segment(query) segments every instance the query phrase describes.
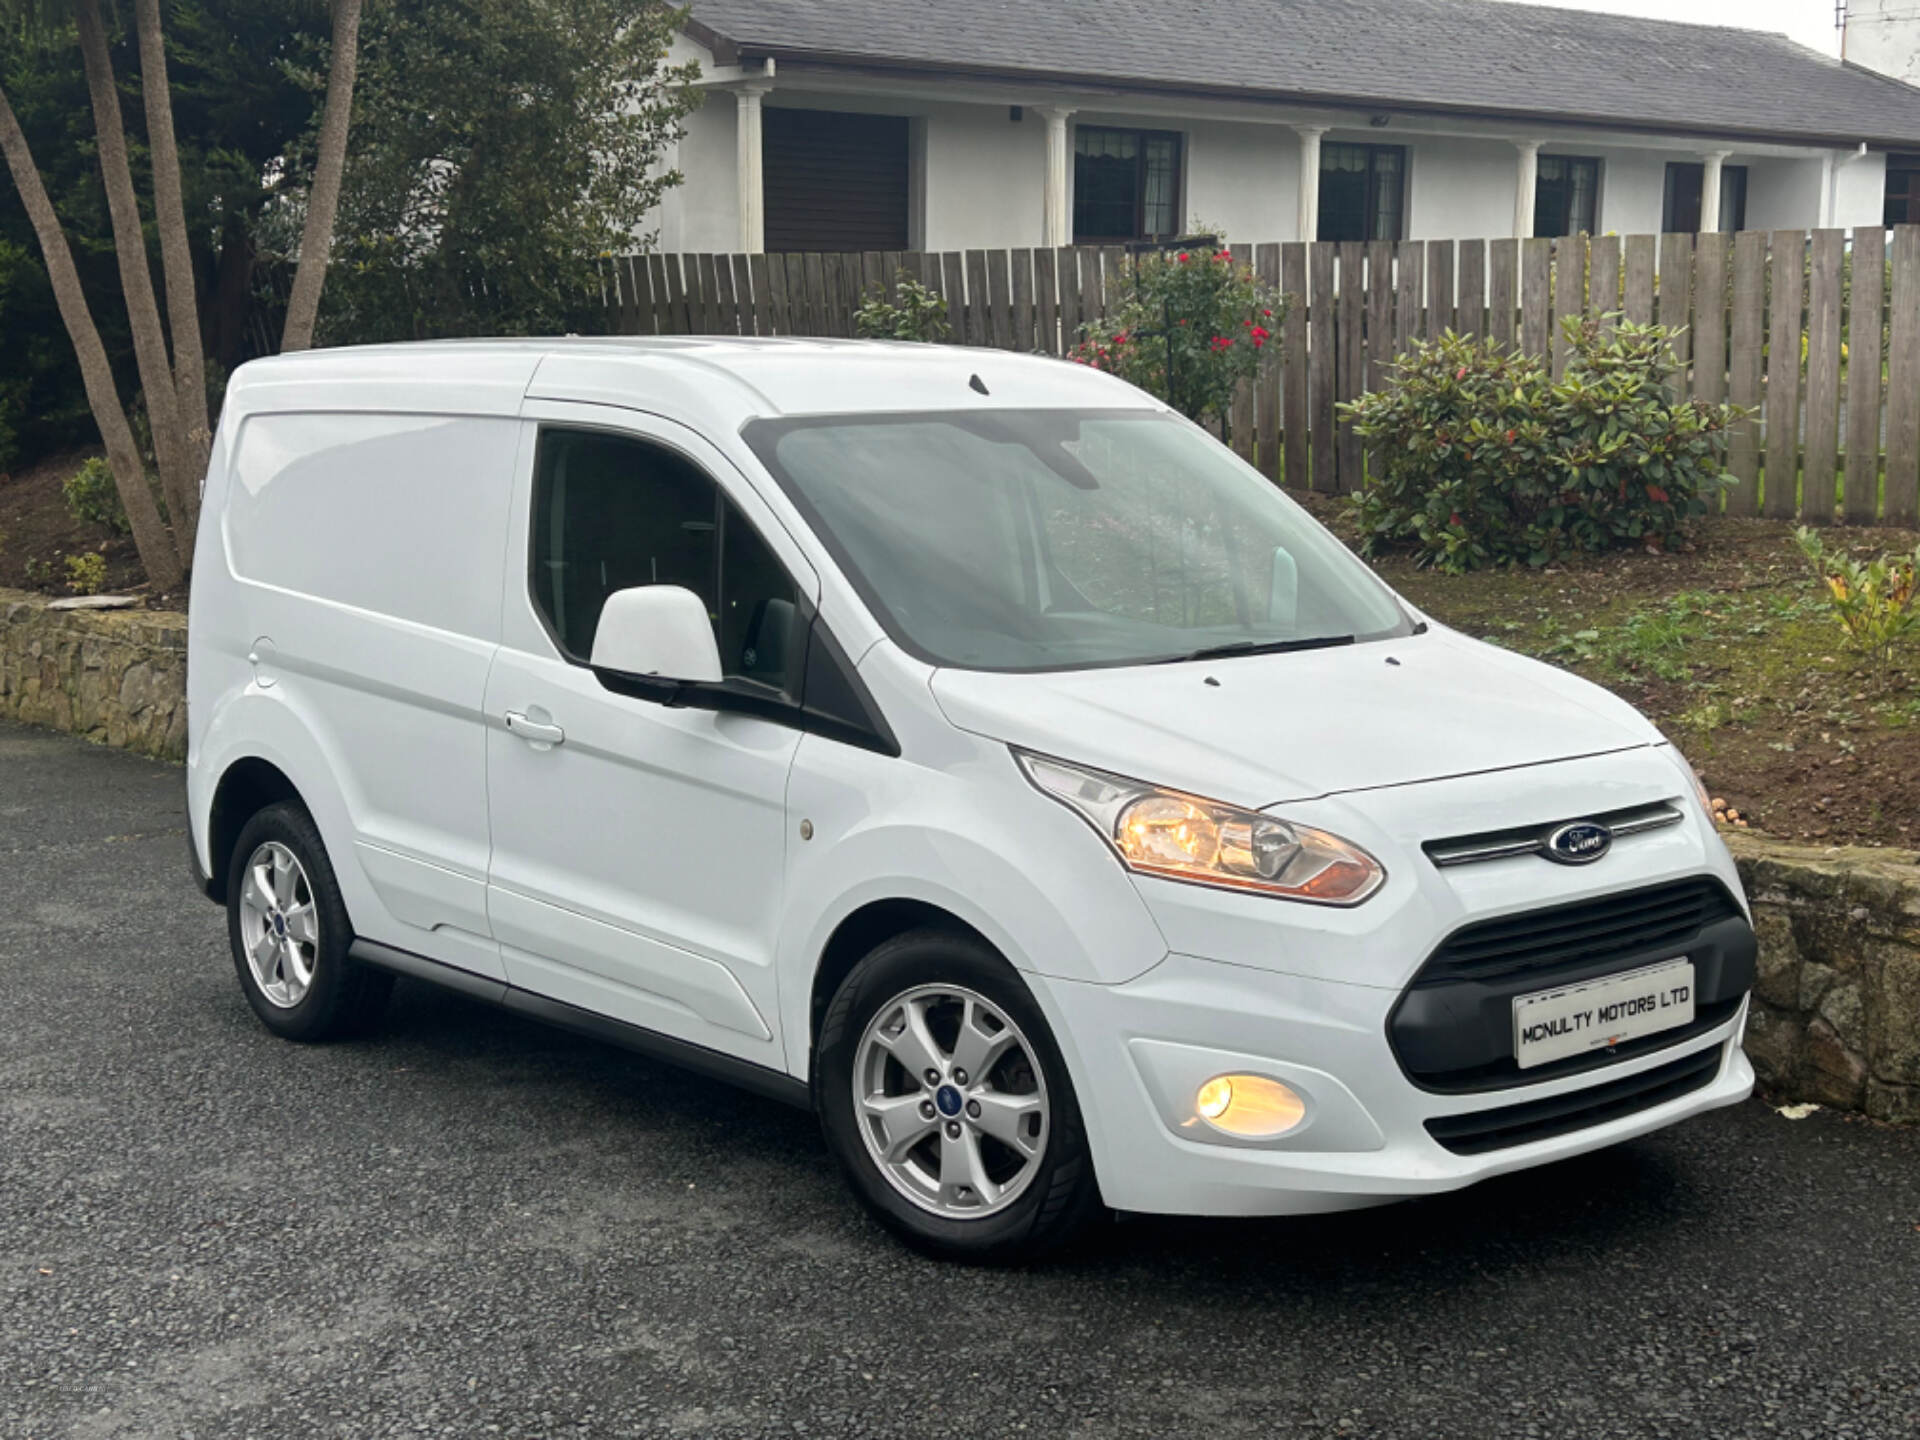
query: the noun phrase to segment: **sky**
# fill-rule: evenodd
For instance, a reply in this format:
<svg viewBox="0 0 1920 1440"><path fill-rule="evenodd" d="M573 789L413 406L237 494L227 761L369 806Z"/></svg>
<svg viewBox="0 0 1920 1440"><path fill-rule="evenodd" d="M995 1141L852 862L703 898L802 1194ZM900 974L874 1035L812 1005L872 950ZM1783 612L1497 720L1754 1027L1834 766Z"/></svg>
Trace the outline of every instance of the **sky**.
<svg viewBox="0 0 1920 1440"><path fill-rule="evenodd" d="M1835 0L1529 0L1533 3L1558 7L1624 14L1683 22L1741 27L1783 34L1832 56L1839 54L1839 33L1835 27Z"/></svg>

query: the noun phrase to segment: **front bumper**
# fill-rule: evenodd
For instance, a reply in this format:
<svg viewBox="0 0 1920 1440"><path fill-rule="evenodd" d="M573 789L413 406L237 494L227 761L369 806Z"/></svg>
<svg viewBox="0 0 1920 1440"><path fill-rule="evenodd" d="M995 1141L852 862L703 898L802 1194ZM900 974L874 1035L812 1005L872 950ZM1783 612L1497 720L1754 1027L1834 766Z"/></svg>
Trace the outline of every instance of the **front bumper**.
<svg viewBox="0 0 1920 1440"><path fill-rule="evenodd" d="M1739 1046L1746 1006L1705 1033L1589 1071L1532 1085L1468 1094L1439 1094L1410 1083L1388 1042L1388 1020L1400 990L1271 973L1175 954L1136 981L1113 987L1034 977L1034 988L1072 1067L1105 1201L1117 1209L1151 1213L1282 1215L1348 1209L1464 1187L1479 1180L1603 1147L1747 1097L1754 1072ZM1198 1082L1225 1071L1266 1074L1296 1089L1307 1105L1304 1121L1283 1137L1254 1144L1197 1138L1191 1102ZM1560 1109L1582 1110L1581 1095L1609 1085L1654 1098L1649 1105L1599 1105L1597 1123L1476 1153L1456 1153L1427 1126L1488 1111L1569 1099ZM1677 1095L1650 1072L1693 1058L1700 1073Z"/></svg>

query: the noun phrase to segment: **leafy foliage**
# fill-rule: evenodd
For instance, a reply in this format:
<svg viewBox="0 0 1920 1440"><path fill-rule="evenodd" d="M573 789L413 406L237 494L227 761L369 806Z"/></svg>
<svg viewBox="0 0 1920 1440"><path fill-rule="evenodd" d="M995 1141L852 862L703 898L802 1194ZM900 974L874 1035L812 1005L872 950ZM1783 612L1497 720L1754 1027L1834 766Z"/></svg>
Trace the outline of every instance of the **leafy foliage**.
<svg viewBox="0 0 1920 1440"><path fill-rule="evenodd" d="M1883 554L1863 564L1842 550L1828 550L1820 534L1803 526L1796 531L1796 543L1826 585L1831 611L1843 630L1849 647L1885 675L1891 667L1896 646L1907 636L1920 630L1920 546L1910 555Z"/></svg>
<svg viewBox="0 0 1920 1440"><path fill-rule="evenodd" d="M447 335L550 333L567 328L589 294L598 305L598 264L608 253L628 251L658 199L682 177L661 162L699 94L688 86L698 67L667 64L667 43L684 13L656 0L392 0L369 8L365 21L353 137L320 330L323 343Z"/></svg>
<svg viewBox="0 0 1920 1440"><path fill-rule="evenodd" d="M1216 422L1225 436L1235 389L1258 374L1263 352L1283 323L1289 301L1257 280L1250 268L1235 264L1229 251L1224 248L1150 253L1124 261L1118 281L1121 297L1102 320L1086 324L1070 358L1127 380L1198 423Z"/></svg>
<svg viewBox="0 0 1920 1440"><path fill-rule="evenodd" d="M67 573L68 588L72 593L83 596L97 594L105 587L107 574L105 557L96 551L67 556L64 562Z"/></svg>
<svg viewBox="0 0 1920 1440"><path fill-rule="evenodd" d="M1724 469L1728 427L1740 416L1736 407L1673 399L1665 388L1671 340L1668 330L1608 318L1565 321L1570 356L1564 379L1556 384L1531 356L1451 333L1416 345L1396 363L1393 384L1342 407L1358 433L1371 441L1380 470L1356 499L1368 551L1409 544L1420 561L1454 573L1490 564L1544 564L1569 551L1597 552L1630 544L1665 549L1684 543L1693 523L1706 514L1730 479Z"/></svg>
<svg viewBox="0 0 1920 1440"><path fill-rule="evenodd" d="M130 525L118 494L116 483L110 466L105 458L96 456L85 461L78 470L62 484L63 499L70 514L80 522L103 525L119 534L129 533Z"/></svg>
<svg viewBox="0 0 1920 1440"><path fill-rule="evenodd" d="M951 337L948 309L944 298L901 271L897 277L894 296L890 298L884 290L876 287L854 315L856 334L865 339L887 339L941 344Z"/></svg>

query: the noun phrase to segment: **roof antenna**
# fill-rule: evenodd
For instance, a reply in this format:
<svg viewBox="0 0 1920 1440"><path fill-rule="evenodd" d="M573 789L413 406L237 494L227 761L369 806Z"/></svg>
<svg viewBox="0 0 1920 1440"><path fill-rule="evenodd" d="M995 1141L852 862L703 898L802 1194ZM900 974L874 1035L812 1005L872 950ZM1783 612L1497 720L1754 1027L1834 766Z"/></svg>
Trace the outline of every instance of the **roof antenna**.
<svg viewBox="0 0 1920 1440"><path fill-rule="evenodd" d="M970 388L981 395L986 395L990 393L987 386L977 374L972 374L969 381Z"/></svg>

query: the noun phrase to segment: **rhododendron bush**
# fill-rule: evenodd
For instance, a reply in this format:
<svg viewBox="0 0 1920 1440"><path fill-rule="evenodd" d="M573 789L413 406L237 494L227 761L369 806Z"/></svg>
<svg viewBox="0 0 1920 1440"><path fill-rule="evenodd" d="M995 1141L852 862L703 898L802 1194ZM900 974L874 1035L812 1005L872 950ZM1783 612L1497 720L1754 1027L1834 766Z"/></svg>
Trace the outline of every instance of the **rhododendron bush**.
<svg viewBox="0 0 1920 1440"><path fill-rule="evenodd" d="M1225 439L1236 387L1254 377L1269 346L1276 346L1288 300L1258 281L1249 267L1235 263L1226 248L1206 248L1144 254L1124 261L1113 284L1117 298L1103 319L1085 324L1071 358L1128 380L1198 423L1215 425Z"/></svg>
<svg viewBox="0 0 1920 1440"><path fill-rule="evenodd" d="M1566 320L1569 357L1564 379L1554 383L1536 358L1488 341L1476 341L1448 332L1432 342L1418 342L1394 364L1389 385L1341 408L1358 433L1371 442L1369 479L1355 500L1365 533L1364 551L1407 545L1422 563L1457 572L1491 564L1545 564L1561 554L1631 545L1663 550L1685 545L1694 522L1714 508L1731 478L1724 469L1729 427L1743 414L1735 407L1674 398L1669 391L1672 331L1608 317Z"/></svg>

